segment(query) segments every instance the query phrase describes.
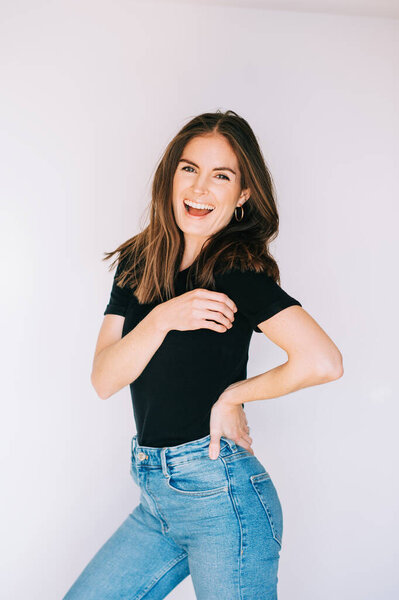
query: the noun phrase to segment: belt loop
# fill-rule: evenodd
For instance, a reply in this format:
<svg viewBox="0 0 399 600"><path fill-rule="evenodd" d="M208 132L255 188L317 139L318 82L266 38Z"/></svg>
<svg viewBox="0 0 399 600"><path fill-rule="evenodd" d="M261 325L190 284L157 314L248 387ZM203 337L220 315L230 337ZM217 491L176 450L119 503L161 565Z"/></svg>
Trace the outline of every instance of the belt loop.
<svg viewBox="0 0 399 600"><path fill-rule="evenodd" d="M168 478L170 477L168 470L166 458L166 452L167 448L165 447L161 449L161 453L160 454L161 458L162 472L165 477Z"/></svg>
<svg viewBox="0 0 399 600"><path fill-rule="evenodd" d="M229 446L233 454L234 453L237 451L237 447L236 443L232 440L228 438L224 437L224 438Z"/></svg>

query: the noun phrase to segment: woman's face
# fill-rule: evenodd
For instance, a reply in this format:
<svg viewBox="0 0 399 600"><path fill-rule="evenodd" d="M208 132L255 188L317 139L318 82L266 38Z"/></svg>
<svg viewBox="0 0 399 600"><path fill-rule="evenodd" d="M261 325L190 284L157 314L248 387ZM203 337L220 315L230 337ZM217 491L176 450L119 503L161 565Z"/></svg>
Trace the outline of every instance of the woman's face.
<svg viewBox="0 0 399 600"><path fill-rule="evenodd" d="M250 189L240 190L240 175L236 155L227 140L221 134L209 134L202 136L198 136L190 140L185 147L175 173L173 181L173 205L174 215L178 226L184 233L186 237L207 238L221 229L231 221L235 207L243 205L250 195ZM191 202L193 206L189 210L185 204L185 200Z"/></svg>

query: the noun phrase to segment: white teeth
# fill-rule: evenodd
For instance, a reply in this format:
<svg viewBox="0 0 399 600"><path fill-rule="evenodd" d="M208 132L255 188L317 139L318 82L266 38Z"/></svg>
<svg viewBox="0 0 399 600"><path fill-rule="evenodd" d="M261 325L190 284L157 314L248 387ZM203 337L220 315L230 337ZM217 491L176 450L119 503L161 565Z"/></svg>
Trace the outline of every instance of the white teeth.
<svg viewBox="0 0 399 600"><path fill-rule="evenodd" d="M205 204L201 204L196 202L185 199L184 202L187 205L194 207L194 208L203 209L213 210L214 208L213 206Z"/></svg>

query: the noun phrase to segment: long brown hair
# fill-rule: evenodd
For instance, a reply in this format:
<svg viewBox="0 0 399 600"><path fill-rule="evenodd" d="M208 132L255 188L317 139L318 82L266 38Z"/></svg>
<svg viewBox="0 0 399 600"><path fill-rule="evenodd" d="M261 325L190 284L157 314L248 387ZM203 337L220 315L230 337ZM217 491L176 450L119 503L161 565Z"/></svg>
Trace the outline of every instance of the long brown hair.
<svg viewBox="0 0 399 600"><path fill-rule="evenodd" d="M213 113L204 113L191 119L169 143L156 169L152 186L152 199L149 207L150 221L145 229L120 245L113 252L105 252L104 261L119 252L119 257L117 261L120 266L117 281L118 285L131 287L140 303L149 303L167 300L175 295L174 282L182 260L184 248L184 234L177 225L173 212L172 199L173 178L186 144L194 137L212 133L223 135L230 144L237 157L241 177L240 184L242 189L249 187L252 193L244 205L244 216L240 222L233 217L226 226L208 238L188 272L188 286L191 290L191 276L195 275L196 287L215 288L214 274L232 269L264 271L280 284L280 277L278 265L270 253L269 245L278 234L279 219L276 205L274 184L257 140L247 121L232 110L224 112L218 110Z"/></svg>

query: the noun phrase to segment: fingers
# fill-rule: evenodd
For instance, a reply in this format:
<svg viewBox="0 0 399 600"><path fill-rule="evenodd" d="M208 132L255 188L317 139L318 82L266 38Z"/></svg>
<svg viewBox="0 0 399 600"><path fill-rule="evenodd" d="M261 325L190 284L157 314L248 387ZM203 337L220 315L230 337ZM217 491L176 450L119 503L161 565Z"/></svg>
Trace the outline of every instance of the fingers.
<svg viewBox="0 0 399 600"><path fill-rule="evenodd" d="M225 305L224 306L217 302L213 303L216 308L209 308L209 306L205 306L196 310L196 317L201 320L214 321L221 324L227 328L231 328L233 324L234 320L234 313Z"/></svg>
<svg viewBox="0 0 399 600"><path fill-rule="evenodd" d="M226 332L231 327L220 323L214 322L213 320L201 319L203 320L199 320L195 323L197 328L201 328L210 329L217 332Z"/></svg>
<svg viewBox="0 0 399 600"><path fill-rule="evenodd" d="M246 441L250 444L252 444L253 440L248 434L242 434L240 438L241 440L245 440Z"/></svg>
<svg viewBox="0 0 399 600"><path fill-rule="evenodd" d="M254 452L251 446L247 441L242 438L239 438L239 440L235 442L240 446L243 447L247 450L253 455L254 455Z"/></svg>
<svg viewBox="0 0 399 600"><path fill-rule="evenodd" d="M237 308L234 302L225 294L197 288L192 294L192 299L193 313L196 318L202 321L207 320L205 321L211 320L221 324L227 329L232 327L232 326Z"/></svg>
<svg viewBox="0 0 399 600"><path fill-rule="evenodd" d="M211 432L211 437L209 445L209 455L212 460L214 460L218 458L220 451L220 434L212 434Z"/></svg>
<svg viewBox="0 0 399 600"><path fill-rule="evenodd" d="M222 292L219 292L202 288L196 288L193 292L195 296L200 298L204 298L214 303L227 305L234 314L238 310L236 305L234 301L226 294Z"/></svg>
<svg viewBox="0 0 399 600"><path fill-rule="evenodd" d="M254 456L254 452L251 446L252 442L253 442L252 438L248 435L246 434L242 434L236 441L237 444L243 447L249 451Z"/></svg>

